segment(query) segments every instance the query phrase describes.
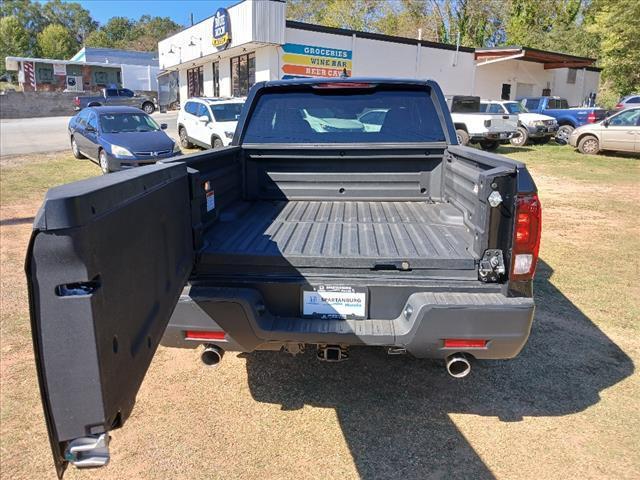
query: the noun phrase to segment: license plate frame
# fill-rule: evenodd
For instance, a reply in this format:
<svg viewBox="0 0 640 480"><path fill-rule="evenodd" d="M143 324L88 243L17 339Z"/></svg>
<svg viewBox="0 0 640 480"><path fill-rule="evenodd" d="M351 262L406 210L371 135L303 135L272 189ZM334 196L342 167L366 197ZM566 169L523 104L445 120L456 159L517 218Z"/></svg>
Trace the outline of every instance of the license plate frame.
<svg viewBox="0 0 640 480"><path fill-rule="evenodd" d="M300 295L300 313L302 318L333 320L364 319L368 319L369 290L365 287L356 287L344 285L309 285L302 287Z"/></svg>

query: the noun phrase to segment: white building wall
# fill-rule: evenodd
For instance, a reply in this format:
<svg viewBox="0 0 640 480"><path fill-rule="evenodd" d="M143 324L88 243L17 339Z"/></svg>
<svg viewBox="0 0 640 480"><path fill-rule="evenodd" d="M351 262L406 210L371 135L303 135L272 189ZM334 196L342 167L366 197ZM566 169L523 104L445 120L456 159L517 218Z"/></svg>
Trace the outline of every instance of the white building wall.
<svg viewBox="0 0 640 480"><path fill-rule="evenodd" d="M580 106L590 94L598 92L600 72L596 72L583 69L577 69L575 83L568 83L569 73L569 69L564 68L553 70L553 87L552 94L566 98L571 106Z"/></svg>
<svg viewBox="0 0 640 480"><path fill-rule="evenodd" d="M253 0L246 0L228 9L231 25L231 42L227 50L254 42L277 44L282 43L285 29L285 3L277 1ZM226 50L215 48L212 43L213 25L214 20L212 16L158 43L158 48L161 68L169 68L187 62L211 55L224 53Z"/></svg>
<svg viewBox="0 0 640 480"><path fill-rule="evenodd" d="M492 63L485 65L477 65L476 70L476 77L474 94L486 99L497 100L501 99L502 84L511 84L511 94L510 99L514 100L519 97L532 95L537 96L542 94L543 89L551 87L553 95L552 76L552 70L544 70L543 64L513 59Z"/></svg>
<svg viewBox="0 0 640 480"><path fill-rule="evenodd" d="M420 49L421 55L419 62L419 72L417 77L423 79L430 78L436 80L442 89L445 95L469 95L473 92L475 69L475 65L474 54L469 52L458 52L440 49L428 48L423 47Z"/></svg>
<svg viewBox="0 0 640 480"><path fill-rule="evenodd" d="M179 96L182 107L186 101L188 97L187 73L186 69L180 69L179 72Z"/></svg>
<svg viewBox="0 0 640 480"><path fill-rule="evenodd" d="M277 71L278 67L277 58L278 60L278 48L275 46L269 46L265 47L259 48L255 51L255 82L274 80L273 74Z"/></svg>
<svg viewBox="0 0 640 480"><path fill-rule="evenodd" d="M203 95L211 97L214 96L213 75L213 70L212 63L205 63L203 66Z"/></svg>
<svg viewBox="0 0 640 480"><path fill-rule="evenodd" d="M225 97L229 97L232 95L231 82L231 72L230 59L226 58L220 60L220 77L219 81L220 85L220 96Z"/></svg>
<svg viewBox="0 0 640 480"><path fill-rule="evenodd" d="M434 79L439 83L445 94L472 94L475 65L474 53L449 50L377 40L372 39L287 28L286 41L290 43L348 50L352 50L352 76ZM282 62L281 60L277 78L282 78L283 73L281 70Z"/></svg>
<svg viewBox="0 0 640 480"><path fill-rule="evenodd" d="M157 77L160 69L157 67L137 65L125 65L121 65L122 75L122 84L124 88L128 88L134 90L157 91L158 87Z"/></svg>

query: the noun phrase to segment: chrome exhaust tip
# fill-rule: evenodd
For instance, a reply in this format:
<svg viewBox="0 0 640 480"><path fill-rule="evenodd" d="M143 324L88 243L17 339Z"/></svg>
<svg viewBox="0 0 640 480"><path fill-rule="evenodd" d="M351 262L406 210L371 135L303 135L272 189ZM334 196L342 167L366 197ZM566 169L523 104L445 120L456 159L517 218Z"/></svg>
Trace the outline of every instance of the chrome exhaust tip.
<svg viewBox="0 0 640 480"><path fill-rule="evenodd" d="M471 369L471 364L469 360L468 356L462 353L456 353L447 357L445 360L446 369L450 376L454 378L464 378L470 373Z"/></svg>
<svg viewBox="0 0 640 480"><path fill-rule="evenodd" d="M210 367L214 367L218 365L221 361L224 354L224 350L215 345L209 344L204 346L205 347L201 355L201 360L203 364Z"/></svg>

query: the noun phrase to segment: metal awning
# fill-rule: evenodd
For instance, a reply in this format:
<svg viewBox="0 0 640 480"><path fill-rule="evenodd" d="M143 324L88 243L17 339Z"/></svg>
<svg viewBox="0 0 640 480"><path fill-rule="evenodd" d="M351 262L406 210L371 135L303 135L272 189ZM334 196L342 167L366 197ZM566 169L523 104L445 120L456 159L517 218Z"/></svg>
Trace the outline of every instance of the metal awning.
<svg viewBox="0 0 640 480"><path fill-rule="evenodd" d="M591 58L575 56L562 53L541 50L525 47L511 46L505 47L483 48L476 49L475 54L475 58L477 62L477 66L480 66L514 59L539 63L543 64L545 70L549 69L566 68L581 68L594 66L596 60Z"/></svg>
<svg viewBox="0 0 640 480"><path fill-rule="evenodd" d="M54 59L27 57L8 56L5 59L5 66L8 71L17 71L19 68L19 62L30 62L54 64L58 64L86 66L92 66L110 68L122 68L121 64L102 62L91 62L77 61Z"/></svg>

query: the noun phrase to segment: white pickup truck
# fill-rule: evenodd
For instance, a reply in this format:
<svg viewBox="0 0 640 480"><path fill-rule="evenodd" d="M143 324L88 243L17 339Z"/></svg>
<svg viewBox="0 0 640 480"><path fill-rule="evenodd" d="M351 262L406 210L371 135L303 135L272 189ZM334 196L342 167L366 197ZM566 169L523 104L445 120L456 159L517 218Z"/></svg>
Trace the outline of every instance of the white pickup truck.
<svg viewBox="0 0 640 480"><path fill-rule="evenodd" d="M490 100L481 100L481 112L500 114L518 114L518 134L510 139L511 144L518 147L527 145L528 143L541 144L548 143L556 134L559 128L557 120L553 117L537 113L529 112L520 102L502 100L498 101Z"/></svg>
<svg viewBox="0 0 640 480"><path fill-rule="evenodd" d="M447 102L454 124L458 141L462 146L471 143L478 143L483 150L492 151L498 148L501 143L505 143L517 135L518 119L518 114L503 114L481 113L480 97L472 96L446 96Z"/></svg>

